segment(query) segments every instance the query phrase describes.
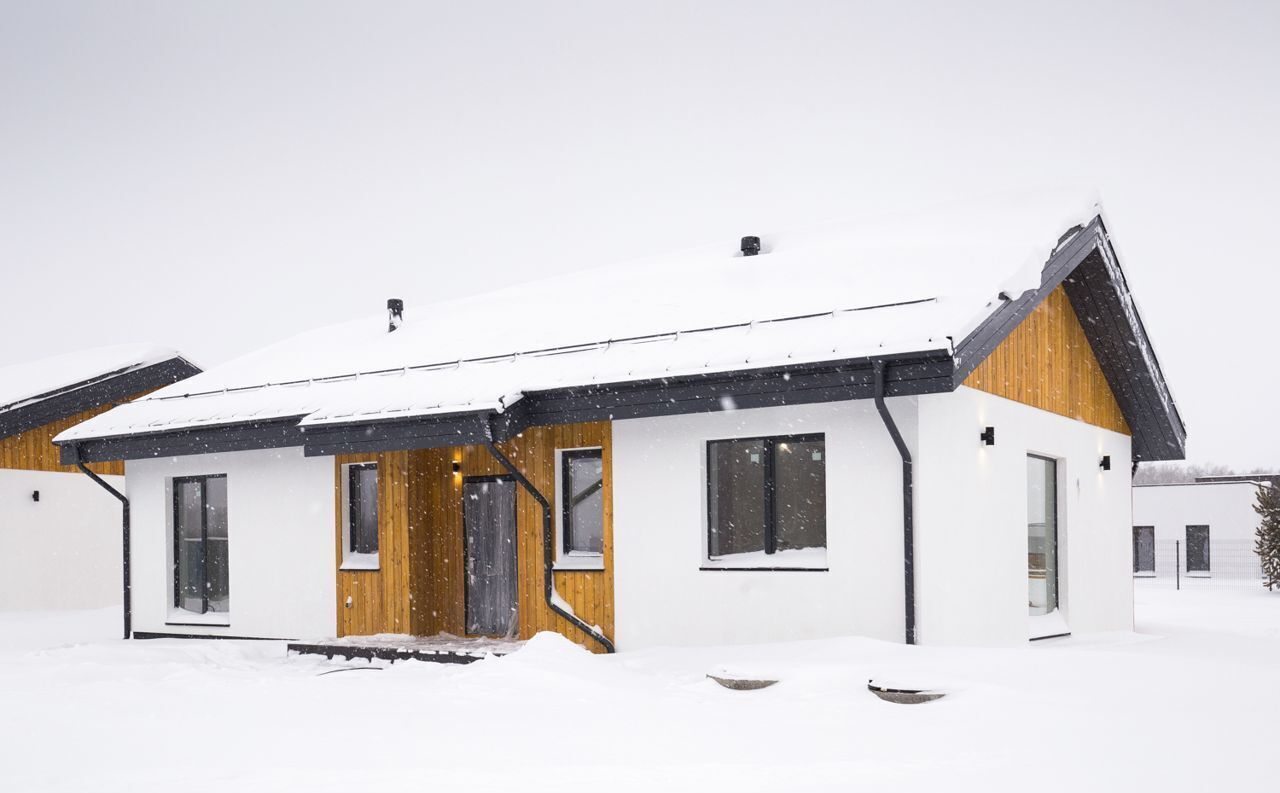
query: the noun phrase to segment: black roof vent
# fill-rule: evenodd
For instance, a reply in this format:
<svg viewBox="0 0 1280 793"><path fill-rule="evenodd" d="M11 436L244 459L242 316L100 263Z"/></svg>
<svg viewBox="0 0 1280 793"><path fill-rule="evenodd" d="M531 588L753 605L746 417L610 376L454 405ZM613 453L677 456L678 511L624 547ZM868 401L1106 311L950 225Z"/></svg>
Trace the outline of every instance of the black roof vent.
<svg viewBox="0 0 1280 793"><path fill-rule="evenodd" d="M404 305L401 299L392 298L387 300L387 307L389 314L389 321L388 332L394 332L403 322L403 311Z"/></svg>
<svg viewBox="0 0 1280 793"><path fill-rule="evenodd" d="M761 244L759 236L745 236L741 238L740 250L743 256L753 256L759 254L761 249Z"/></svg>

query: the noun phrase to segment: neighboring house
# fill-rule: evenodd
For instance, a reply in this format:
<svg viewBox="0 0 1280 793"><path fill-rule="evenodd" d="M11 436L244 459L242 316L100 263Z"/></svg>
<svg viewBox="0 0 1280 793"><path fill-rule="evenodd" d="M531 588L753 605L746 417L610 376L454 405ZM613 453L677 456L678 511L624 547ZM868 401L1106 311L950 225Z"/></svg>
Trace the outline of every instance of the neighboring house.
<svg viewBox="0 0 1280 793"><path fill-rule="evenodd" d="M978 203L913 217L742 241L505 288L482 296L408 308L303 334L91 419L57 437L66 461L125 458L132 515L133 603L138 634L319 638L386 633L524 637L552 629L598 649L799 639L850 634L929 643L1010 644L1041 635L1131 628L1130 462L1182 458L1184 431L1103 222L1092 202L1058 206L1028 200L1010 207Z"/></svg>
<svg viewBox="0 0 1280 793"><path fill-rule="evenodd" d="M116 406L200 371L169 349L134 345L95 349L0 368L0 610L63 609L107 606L121 601L121 505L75 466L61 464L52 438L65 429ZM120 488L124 485L123 462L102 460L89 467Z"/></svg>
<svg viewBox="0 0 1280 793"><path fill-rule="evenodd" d="M1261 567L1254 550L1260 517L1254 509L1259 488L1274 486L1275 475L1256 474L1245 477L1202 477L1191 483L1138 485L1133 488L1133 570L1136 577L1173 576L1176 557L1182 573L1192 576L1261 578Z"/></svg>

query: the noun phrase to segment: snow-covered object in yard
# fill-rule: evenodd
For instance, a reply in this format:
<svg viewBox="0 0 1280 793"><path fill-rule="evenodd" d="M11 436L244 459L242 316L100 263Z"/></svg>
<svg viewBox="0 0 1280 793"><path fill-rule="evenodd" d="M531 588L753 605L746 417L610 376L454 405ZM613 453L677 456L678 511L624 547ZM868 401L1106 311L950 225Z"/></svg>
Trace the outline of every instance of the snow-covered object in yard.
<svg viewBox="0 0 1280 793"><path fill-rule="evenodd" d="M13 410L67 390L178 357L178 353L171 349L151 344L131 344L104 347L80 351L29 362L0 367L0 412Z"/></svg>
<svg viewBox="0 0 1280 793"><path fill-rule="evenodd" d="M483 411L504 411L525 394L549 389L938 350L948 353L1000 305L1000 293L1015 297L1040 285L1040 270L1066 231L1093 220L1100 212L1095 199L1063 193L999 202L973 202L928 212L763 236L762 254L743 258L734 239L670 256L634 261L509 287L483 295L435 304L406 301L403 326L388 334L385 313L312 331L250 354L83 423L59 436L60 442L163 430L296 417L306 425Z"/></svg>

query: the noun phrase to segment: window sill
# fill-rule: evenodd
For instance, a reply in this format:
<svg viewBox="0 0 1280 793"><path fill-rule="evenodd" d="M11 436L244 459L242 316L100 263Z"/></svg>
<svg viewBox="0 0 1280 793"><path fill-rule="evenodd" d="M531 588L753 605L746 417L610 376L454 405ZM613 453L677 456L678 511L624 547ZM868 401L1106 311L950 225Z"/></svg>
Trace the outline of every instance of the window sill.
<svg viewBox="0 0 1280 793"><path fill-rule="evenodd" d="M231 623L229 612L211 612L204 614L175 609L170 611L165 621L165 625L178 626L214 626L229 627Z"/></svg>
<svg viewBox="0 0 1280 793"><path fill-rule="evenodd" d="M378 554L350 554L344 558L340 568L343 571L376 571L380 570L380 563Z"/></svg>
<svg viewBox="0 0 1280 793"><path fill-rule="evenodd" d="M698 570L708 572L818 572L822 573L829 572L829 567L768 566L753 566L703 565Z"/></svg>
<svg viewBox="0 0 1280 793"><path fill-rule="evenodd" d="M604 571L604 564L603 555L591 554L561 556L553 564L553 570L557 572L596 571Z"/></svg>

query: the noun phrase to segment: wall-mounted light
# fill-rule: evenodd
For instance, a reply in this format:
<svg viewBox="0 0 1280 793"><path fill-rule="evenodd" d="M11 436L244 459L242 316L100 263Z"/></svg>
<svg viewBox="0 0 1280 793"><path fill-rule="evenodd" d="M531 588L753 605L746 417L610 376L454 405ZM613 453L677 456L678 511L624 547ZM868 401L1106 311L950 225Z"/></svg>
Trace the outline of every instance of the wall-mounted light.
<svg viewBox="0 0 1280 793"><path fill-rule="evenodd" d="M33 502L40 502L40 491L36 490L32 492L32 498Z"/></svg>
<svg viewBox="0 0 1280 793"><path fill-rule="evenodd" d="M1111 459L1110 455L1102 455L1099 465L1101 471L1109 471L1111 468Z"/></svg>
<svg viewBox="0 0 1280 793"><path fill-rule="evenodd" d="M452 463L452 473L456 475L461 473L461 462L455 459Z"/></svg>
<svg viewBox="0 0 1280 793"><path fill-rule="evenodd" d="M992 426L987 426L980 434L980 441L987 446L995 446L995 428Z"/></svg>

